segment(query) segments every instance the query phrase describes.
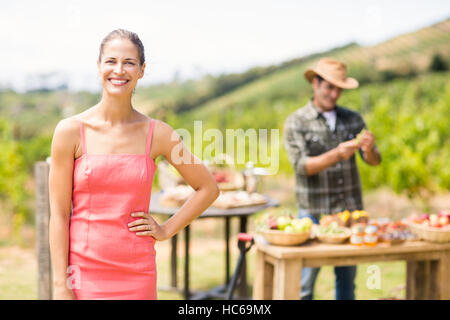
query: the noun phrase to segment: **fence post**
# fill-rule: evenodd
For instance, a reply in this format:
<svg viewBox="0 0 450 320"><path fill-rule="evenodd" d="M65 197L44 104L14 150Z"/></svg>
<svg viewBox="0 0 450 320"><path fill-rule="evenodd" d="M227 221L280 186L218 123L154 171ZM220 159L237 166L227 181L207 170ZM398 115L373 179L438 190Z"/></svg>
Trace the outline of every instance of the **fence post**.
<svg viewBox="0 0 450 320"><path fill-rule="evenodd" d="M52 300L52 285L51 262L49 240L49 222L50 214L49 191L49 164L44 161L40 161L35 164L36 196L36 231L38 266L38 300Z"/></svg>

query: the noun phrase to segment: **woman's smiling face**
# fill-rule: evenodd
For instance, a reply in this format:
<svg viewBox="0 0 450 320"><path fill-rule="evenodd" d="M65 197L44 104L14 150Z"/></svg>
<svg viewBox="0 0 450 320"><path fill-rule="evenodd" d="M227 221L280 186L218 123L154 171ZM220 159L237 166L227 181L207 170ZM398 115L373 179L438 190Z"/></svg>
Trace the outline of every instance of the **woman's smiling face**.
<svg viewBox="0 0 450 320"><path fill-rule="evenodd" d="M103 49L100 62L98 60L98 70L103 88L111 95L131 95L137 84L138 79L140 79L144 76L145 63L141 65L139 58L139 54L138 49L130 40L122 38L114 38L106 43Z"/></svg>

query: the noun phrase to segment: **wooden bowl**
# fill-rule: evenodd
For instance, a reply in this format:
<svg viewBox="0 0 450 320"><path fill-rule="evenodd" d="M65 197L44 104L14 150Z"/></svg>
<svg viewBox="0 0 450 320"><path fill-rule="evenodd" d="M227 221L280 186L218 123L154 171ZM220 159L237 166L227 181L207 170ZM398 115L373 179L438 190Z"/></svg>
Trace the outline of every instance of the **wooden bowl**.
<svg viewBox="0 0 450 320"><path fill-rule="evenodd" d="M320 242L334 244L338 244L342 243L346 241L350 238L351 234L351 232L350 228L344 227L345 231L345 234L341 235L335 235L325 234L320 232L320 229L322 226L315 224L313 224L312 229L312 233L314 238L317 238Z"/></svg>
<svg viewBox="0 0 450 320"><path fill-rule="evenodd" d="M310 236L310 232L299 233L280 231L282 230L260 230L259 232L270 244L284 246L290 246L302 244L308 240Z"/></svg>
<svg viewBox="0 0 450 320"><path fill-rule="evenodd" d="M316 236L318 240L325 243L334 244L339 244L344 242L348 240L351 235L351 233L350 229L346 228L345 234L342 235L338 235L324 234L317 231Z"/></svg>
<svg viewBox="0 0 450 320"><path fill-rule="evenodd" d="M413 222L408 222L407 225L411 232L417 235L424 240L430 242L445 243L450 242L450 227L440 228L435 228L418 224Z"/></svg>

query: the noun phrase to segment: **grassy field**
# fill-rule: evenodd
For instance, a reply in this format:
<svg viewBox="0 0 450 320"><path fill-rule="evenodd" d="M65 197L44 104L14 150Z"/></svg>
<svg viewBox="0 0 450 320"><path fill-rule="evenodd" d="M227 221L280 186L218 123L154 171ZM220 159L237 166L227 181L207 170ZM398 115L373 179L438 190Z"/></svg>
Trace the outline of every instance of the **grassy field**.
<svg viewBox="0 0 450 320"><path fill-rule="evenodd" d="M367 300L385 298L405 298L405 292L404 287L406 276L406 263L400 262L366 264L358 265L356 284L356 299L363 300ZM224 254L216 248L202 254L198 254L192 255L190 284L193 290L205 290L223 284L225 277L225 261ZM331 266L326 266L321 269L316 283L315 294L315 299L320 300L331 300L335 298L334 283L334 268ZM170 266L170 262L168 258L159 260L158 273L159 271L158 285L169 286L170 282L170 276L168 272ZM367 283L369 275L368 271L368 267L374 265L379 266L381 274L381 280L380 289L369 289ZM251 250L248 254L248 268L247 274L249 286L249 294L251 295L252 289L254 264L255 258L254 251ZM160 299L182 299L181 294L159 290L158 294ZM180 258L178 269L180 271L178 275L178 283L182 285L183 278L182 271L182 266L183 260ZM234 271L235 264L238 258L238 251L234 250L232 257L232 265L231 272ZM218 243L218 247L223 246L223 243ZM209 268L203 268L206 264ZM196 245L200 245L199 241Z"/></svg>
<svg viewBox="0 0 450 320"><path fill-rule="evenodd" d="M225 260L224 223L223 219L213 219L209 218L194 221L191 227L191 233L190 288L195 291L208 289L223 284L225 277ZM37 261L34 241L35 237L33 228L29 226L22 229L22 246L6 241L0 242L0 300L7 299L37 299ZM405 262L390 262L358 265L358 269L356 281L356 299L404 298L405 294L406 267ZM365 207L373 217L390 217L394 219L399 219L417 210L414 202L404 196L399 196L386 189L381 189L364 196ZM269 194L280 201L284 208L290 208L294 211L295 205L292 195L287 191L293 189L293 179L278 179L265 184L267 190L273 190ZM166 287L170 285L170 241L157 243L158 287ZM315 293L315 299L334 299L334 273L332 265L321 268L316 284ZM380 289L369 289L367 285L369 277L368 268L373 265L378 266L381 274ZM178 262L177 277L179 286L183 286L183 255L184 249L183 234L181 232L178 243L178 251L180 255ZM448 193L434 197L431 203L432 211L450 207L450 197ZM248 253L248 265L247 274L249 286L249 294L251 294L254 269L254 249ZM231 272L232 274L239 255L236 238L232 237L230 241L231 253ZM171 299L175 300L182 299L182 295L176 292L158 290L158 298L164 300ZM6 229L7 223L0 223L0 238L7 239L12 235ZM238 228L238 219L231 219L231 234L236 236ZM254 219L250 218L247 230L254 231Z"/></svg>
<svg viewBox="0 0 450 320"><path fill-rule="evenodd" d="M37 264L34 249L30 248L10 247L1 247L0 252L0 300L11 299L37 299ZM196 239L192 241L193 252L190 264L191 270L190 283L192 290L205 290L223 284L225 277L224 267L225 263L224 252L221 248L225 245L216 239L208 239L208 245L202 246L204 239ZM356 295L356 299L375 299L391 297L404 298L405 264L401 262L377 263L382 275L381 286L380 290L370 290L366 284L368 277L367 269L369 265L363 264L358 266ZM334 274L332 265L321 268L316 285L315 298L321 300L334 299ZM159 244L157 261L158 269L158 286L169 286L170 282L169 269L170 271L169 248L168 243ZM249 291L251 295L254 266L254 250L248 253L248 269L247 273L249 286ZM162 300L178 300L183 299L182 295L176 292L158 290L158 298ZM180 258L178 264L178 284L182 287L183 279L183 258ZM238 255L237 249L233 247L232 254L232 270L233 272Z"/></svg>

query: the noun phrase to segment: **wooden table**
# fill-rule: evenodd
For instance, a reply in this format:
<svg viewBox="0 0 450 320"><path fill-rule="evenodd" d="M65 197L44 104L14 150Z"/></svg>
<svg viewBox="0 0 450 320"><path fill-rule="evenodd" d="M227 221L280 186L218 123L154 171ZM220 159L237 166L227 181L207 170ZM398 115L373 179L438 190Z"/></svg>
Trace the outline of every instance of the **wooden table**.
<svg viewBox="0 0 450 320"><path fill-rule="evenodd" d="M248 217L267 208L279 206L279 202L265 195L267 200L267 204L226 209L222 209L211 207L201 214L199 218L225 218L225 256L226 260L225 271L225 283L224 285L205 292L198 292L194 294L190 291L189 276L189 263L190 241L190 228L189 224L184 230L185 242L184 284L184 288L181 291L185 300L190 299L196 299L223 298L226 293L227 286L230 280L230 249L229 245L230 233L230 219L234 217L238 217L240 221L240 227L239 232L247 232L247 223ZM159 289L165 289L179 291L177 280L177 234L171 240L171 286L167 288L161 287ZM160 214L170 216L178 212L179 208L174 208L162 206L160 202L161 193L153 193L151 199L149 211L153 214ZM247 287L245 260L240 275L241 280L238 289L238 295L242 298L248 298L248 285Z"/></svg>
<svg viewBox="0 0 450 320"><path fill-rule="evenodd" d="M259 241L255 244L256 259L253 294L253 299L279 299L294 300L299 299L301 272L303 267L319 267L325 265L344 266L370 262L403 260L407 262L406 299L450 299L450 243L443 244L420 241L414 241L392 246L380 243L375 247L358 247L348 244L342 244L336 245L320 243L315 240L309 240L308 243L292 247L268 245Z"/></svg>

